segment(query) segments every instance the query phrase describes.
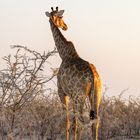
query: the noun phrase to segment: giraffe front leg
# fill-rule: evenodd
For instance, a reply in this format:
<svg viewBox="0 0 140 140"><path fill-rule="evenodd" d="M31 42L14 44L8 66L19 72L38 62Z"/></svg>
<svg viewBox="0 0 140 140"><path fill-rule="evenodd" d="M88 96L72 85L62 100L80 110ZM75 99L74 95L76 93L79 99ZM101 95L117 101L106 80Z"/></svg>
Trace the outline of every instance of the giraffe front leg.
<svg viewBox="0 0 140 140"><path fill-rule="evenodd" d="M77 140L77 133L78 121L77 114L75 112L74 121L74 140Z"/></svg>
<svg viewBox="0 0 140 140"><path fill-rule="evenodd" d="M68 103L68 99L69 101L68 96L65 96L65 100L66 110L66 140L69 140L69 136L70 122L69 114Z"/></svg>
<svg viewBox="0 0 140 140"><path fill-rule="evenodd" d="M73 123L74 129L73 128L74 132L73 130L74 135L73 136L73 140L77 140L78 139L77 135L78 131L78 124L79 126L78 122L79 124L78 119L78 112L77 107L78 109L77 100L76 98L73 102L73 107L74 119Z"/></svg>

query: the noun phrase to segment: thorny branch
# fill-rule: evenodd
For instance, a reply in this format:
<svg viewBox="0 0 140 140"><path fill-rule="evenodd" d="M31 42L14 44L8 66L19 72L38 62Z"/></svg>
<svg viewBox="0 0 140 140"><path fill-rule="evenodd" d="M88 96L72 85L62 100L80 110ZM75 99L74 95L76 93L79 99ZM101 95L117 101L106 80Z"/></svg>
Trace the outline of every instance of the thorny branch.
<svg viewBox="0 0 140 140"><path fill-rule="evenodd" d="M55 75L54 73L49 77L44 77L42 71L44 70L44 66L47 59L57 53L56 48L53 50L49 52L45 52L42 54L38 52L31 50L26 47L17 45L15 45L11 48L17 49L16 53L13 57L10 55L3 58L7 65L6 69L1 70L0 73L0 108L5 107L7 107L12 110L12 118L11 130L13 127L15 116L15 112L19 110L29 102L31 102L37 95L43 91L43 85L51 80L52 80Z"/></svg>

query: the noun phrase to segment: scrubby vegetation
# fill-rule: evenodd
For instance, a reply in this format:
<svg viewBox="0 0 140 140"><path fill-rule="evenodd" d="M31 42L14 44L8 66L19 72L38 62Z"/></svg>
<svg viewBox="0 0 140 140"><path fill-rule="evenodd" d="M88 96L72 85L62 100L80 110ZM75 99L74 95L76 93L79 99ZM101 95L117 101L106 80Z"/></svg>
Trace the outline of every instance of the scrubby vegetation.
<svg viewBox="0 0 140 140"><path fill-rule="evenodd" d="M46 89L45 85L49 82L55 77L57 72L54 69L50 75L44 74L44 67L48 67L46 60L51 56L57 53L55 49L50 52L41 54L35 51L31 51L25 47L19 46L14 46L17 50L14 56L9 55L9 56L4 57L7 67L0 71L0 140L12 139L23 140L29 139L32 140L50 140L63 139L65 135L65 112L63 109L56 91L50 88ZM128 94L123 91L119 96L115 97L108 97L106 87L102 99L100 111L100 125L99 134L100 140L119 139L130 138L140 139L140 97L136 98L135 99L131 97L127 100L122 99L122 94ZM83 140L90 139L90 130L87 129L83 134Z"/></svg>

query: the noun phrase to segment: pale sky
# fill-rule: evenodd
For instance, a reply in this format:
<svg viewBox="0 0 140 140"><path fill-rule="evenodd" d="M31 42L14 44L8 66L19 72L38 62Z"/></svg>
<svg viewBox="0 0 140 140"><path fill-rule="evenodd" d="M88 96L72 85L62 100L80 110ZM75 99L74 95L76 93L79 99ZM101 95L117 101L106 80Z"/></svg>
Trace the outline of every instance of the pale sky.
<svg viewBox="0 0 140 140"><path fill-rule="evenodd" d="M129 88L129 90L125 93L125 97L131 95L136 96L140 95L140 27L140 0L72 0L7 0L0 0L0 43L1 49L0 54L0 58L11 53L10 45L16 44L28 46L28 48L36 50L41 52L51 50L54 48L54 43L51 32L49 24L48 19L45 15L45 11L49 11L51 6L59 6L60 8L65 10L64 19L67 24L69 28L66 32L62 31L66 38L74 43L76 49L79 55L84 59L94 64L99 72L102 79L102 83L108 86L109 90L107 94L110 96L114 95L118 95L123 89ZM58 67L61 61L57 55L53 60L51 65ZM3 64L2 59L1 61L0 67L2 70Z"/></svg>

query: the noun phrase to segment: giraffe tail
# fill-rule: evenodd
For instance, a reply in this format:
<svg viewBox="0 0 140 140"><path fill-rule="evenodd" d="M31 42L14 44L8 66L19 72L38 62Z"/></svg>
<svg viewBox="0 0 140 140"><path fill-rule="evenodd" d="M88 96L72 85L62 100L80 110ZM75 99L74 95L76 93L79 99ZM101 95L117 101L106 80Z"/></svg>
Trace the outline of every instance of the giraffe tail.
<svg viewBox="0 0 140 140"><path fill-rule="evenodd" d="M101 80L98 73L97 72L95 66L92 64L90 64L90 67L92 71L93 75L93 80L94 82L92 84L90 98L91 109L90 112L90 118L91 120L96 119L98 118L99 106L100 106L101 98L102 89L101 84Z"/></svg>

